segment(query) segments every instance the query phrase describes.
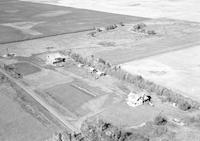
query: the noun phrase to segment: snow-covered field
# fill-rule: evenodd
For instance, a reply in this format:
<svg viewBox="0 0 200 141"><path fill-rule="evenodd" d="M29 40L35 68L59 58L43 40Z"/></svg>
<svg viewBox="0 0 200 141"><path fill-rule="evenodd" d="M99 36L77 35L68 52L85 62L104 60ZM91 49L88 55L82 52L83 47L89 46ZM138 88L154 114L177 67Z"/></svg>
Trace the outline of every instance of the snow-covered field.
<svg viewBox="0 0 200 141"><path fill-rule="evenodd" d="M112 13L123 14L128 15L145 17L154 18L159 18L164 17L168 18L185 20L192 21L200 22L200 1L198 0L20 0L23 1L27 1L32 2L49 4L79 8L88 9L107 12Z"/></svg>

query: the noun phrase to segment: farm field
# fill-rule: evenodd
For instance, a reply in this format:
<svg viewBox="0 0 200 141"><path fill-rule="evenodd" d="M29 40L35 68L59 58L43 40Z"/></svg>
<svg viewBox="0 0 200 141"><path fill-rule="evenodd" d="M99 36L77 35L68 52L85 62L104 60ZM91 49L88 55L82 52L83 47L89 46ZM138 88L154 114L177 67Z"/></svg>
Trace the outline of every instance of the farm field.
<svg viewBox="0 0 200 141"><path fill-rule="evenodd" d="M27 96L22 96L15 91L9 84L0 84L0 136L0 140L3 141L28 141L26 140L33 141L40 141L49 138L55 132L60 130L62 130L53 123L38 109L39 105L37 105L33 106L34 102L30 103L30 98L25 97Z"/></svg>
<svg viewBox="0 0 200 141"><path fill-rule="evenodd" d="M136 45L130 48L122 48L110 50L106 50L98 52L94 55L100 58L105 58L103 59L107 60L113 64L120 64L128 62L134 60L141 59L145 58L149 56L153 56L159 54L166 53L166 52L178 50L190 47L194 45L195 45L199 44L194 42L198 42L197 41L196 36L194 38L192 37L187 40L186 38L178 39L174 39L176 38L168 39L171 41L175 40L174 41L173 43L169 43L168 41L164 40L165 41L156 42L152 41L151 43L145 43L138 45ZM196 41L190 41L192 40L196 40ZM119 57L115 58L117 57L115 56L121 56ZM197 36L199 36L198 34ZM183 39L185 40L182 40Z"/></svg>
<svg viewBox="0 0 200 141"><path fill-rule="evenodd" d="M199 46L195 46L195 47L190 48L158 55L139 60L134 61L123 64L122 67L125 70L131 73L136 74L142 75L145 78L157 83L158 84L165 86L183 94L184 96L192 98L192 99L200 101L199 93L200 91L199 84L200 86L200 71L199 62L198 60L200 59L199 52L200 48Z"/></svg>
<svg viewBox="0 0 200 141"><path fill-rule="evenodd" d="M78 111L81 106L85 103L86 103L93 98L94 98L93 96L72 86L69 84L61 84L63 85L58 85L53 87L46 90L45 89L46 94L50 95L50 96L55 98L56 101L69 110L79 116L81 116L81 112L79 111Z"/></svg>
<svg viewBox="0 0 200 141"><path fill-rule="evenodd" d="M162 1L158 0L123 0L125 1L117 0L85 0L84 2L81 0L75 0L77 1L71 0L21 0L24 1L49 4L55 5L66 6L84 9L90 9L94 10L120 14L136 16L152 18L158 18L165 17L169 18L185 20L190 21L195 21L199 22L200 21L199 12L199 1L197 0L163 0Z"/></svg>
<svg viewBox="0 0 200 141"><path fill-rule="evenodd" d="M111 14L107 13L88 10L79 9L68 7L58 6L46 4L40 4L36 3L24 2L17 0L10 1L0 1L0 20L1 18L0 25L0 43L12 42L15 41L35 38L36 37L47 36L51 35L78 31L91 29L95 26L99 26L116 23L123 21L129 22L140 21L147 18L142 18L130 16L121 15L117 14Z"/></svg>

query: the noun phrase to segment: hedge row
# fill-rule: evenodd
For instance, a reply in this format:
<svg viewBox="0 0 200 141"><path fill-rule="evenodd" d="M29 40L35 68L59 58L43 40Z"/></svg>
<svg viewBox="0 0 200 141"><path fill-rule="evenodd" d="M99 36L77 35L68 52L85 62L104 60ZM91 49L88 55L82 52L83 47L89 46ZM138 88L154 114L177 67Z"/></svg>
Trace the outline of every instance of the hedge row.
<svg viewBox="0 0 200 141"><path fill-rule="evenodd" d="M155 83L148 80L145 80L142 76L138 75L134 75L127 72L123 70L118 66L112 65L108 62L100 58L95 58L94 56L88 57L82 57L80 54L71 52L67 54L73 59L73 60L82 64L83 64L94 67L95 68L98 70L104 71L107 74L119 79L127 82L133 84L139 88L142 89L147 90L145 91L156 93L162 100L167 102L176 103L179 108L185 111L187 110L194 109L199 109L200 105L200 103L197 102L189 98L187 98L165 87L155 84Z"/></svg>

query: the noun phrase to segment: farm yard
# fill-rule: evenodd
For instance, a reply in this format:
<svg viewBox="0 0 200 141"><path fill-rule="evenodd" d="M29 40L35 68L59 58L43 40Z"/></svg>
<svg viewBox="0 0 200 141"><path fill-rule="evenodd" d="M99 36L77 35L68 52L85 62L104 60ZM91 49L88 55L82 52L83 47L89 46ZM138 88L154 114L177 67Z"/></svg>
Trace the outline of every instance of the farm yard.
<svg viewBox="0 0 200 141"><path fill-rule="evenodd" d="M131 140L154 141L199 141L200 101L199 93L200 75L199 52L200 24L195 21L191 22L182 20L163 18L152 19L123 15L66 7L69 3L65 2L63 6L54 6L63 2L62 0L52 2L39 0L34 3L27 0L1 0L0 5L0 31L4 34L0 34L0 141L23 141L27 140L34 141L69 141L64 136L76 139L72 141L97 141L99 136L104 140L121 140L126 141ZM88 121L98 119L94 126Z"/></svg>
<svg viewBox="0 0 200 141"><path fill-rule="evenodd" d="M66 126L73 131L80 131L82 124L86 119L98 117L108 122L125 129L143 128L140 131L149 130L150 127L146 127L146 123L151 122L160 114L166 115L169 121L181 128L192 122L187 120L199 115L198 105L194 108L183 102L180 109L179 103L167 102L154 91L150 92L142 89L135 84L126 82L116 77L119 69L119 73L124 70L129 73L135 75L141 75L145 79L175 91L196 101L199 97L194 93L198 93L198 83L195 79L198 74L198 63L193 63L194 66L190 69L184 69L198 59L198 47L190 47L198 44L199 31L194 29L200 26L198 23L186 23L181 21L161 19L159 20L152 20L130 24L112 25L100 28L95 30L95 34L91 36L90 32L75 33L70 35L61 35L54 37L48 37L44 39L37 39L20 43L14 43L12 48L7 45L2 45L1 54L5 56L8 47L10 52L15 53L18 57L3 57L0 64L10 64L15 66L17 71L23 74L23 78L13 79L16 84L23 89L36 100L39 100L40 104L49 111L52 115L62 126ZM143 103L135 107L128 104L128 98L130 93L138 94L143 92L152 98L150 103ZM189 79L191 70L194 78L180 83L178 75L180 67L186 74L180 74L181 78ZM103 65L108 65L111 71L102 75L97 75L105 71L94 67ZM193 93L185 94L192 89L185 87L186 83L191 83L190 87L193 87ZM180 64L182 58L191 58ZM177 138L182 136L176 132L175 134ZM116 76L111 74L116 69ZM36 42L37 48L33 46ZM193 131L191 127L185 126ZM185 54L190 51L190 55ZM60 131L56 127L56 132ZM179 129L173 129L175 132ZM179 84L183 84L182 88ZM154 135L150 138L155 138ZM166 58L169 58L167 62Z"/></svg>

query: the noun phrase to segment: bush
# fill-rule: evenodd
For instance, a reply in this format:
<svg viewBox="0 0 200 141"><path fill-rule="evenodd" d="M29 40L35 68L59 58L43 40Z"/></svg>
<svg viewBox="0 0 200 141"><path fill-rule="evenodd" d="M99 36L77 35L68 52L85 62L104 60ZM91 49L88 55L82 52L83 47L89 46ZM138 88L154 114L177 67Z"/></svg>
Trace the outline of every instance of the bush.
<svg viewBox="0 0 200 141"><path fill-rule="evenodd" d="M166 125L167 123L167 118L165 116L159 115L155 117L154 122L155 125L160 125L158 126L162 125Z"/></svg>
<svg viewBox="0 0 200 141"><path fill-rule="evenodd" d="M144 30L144 29L146 26L146 24L142 23L138 24L134 26L133 25L133 30L136 31L140 31Z"/></svg>
<svg viewBox="0 0 200 141"><path fill-rule="evenodd" d="M106 30L109 31L107 30L112 30L118 27L116 26L118 25L114 24L112 25L106 26Z"/></svg>
<svg viewBox="0 0 200 141"><path fill-rule="evenodd" d="M88 121L88 120L84 122L81 127L81 131L86 140L91 141L97 141L101 139L103 141L103 140L108 141L117 141L117 138L118 140L120 134L120 130L116 127L112 125L109 123L105 122L102 120L92 120Z"/></svg>
<svg viewBox="0 0 200 141"><path fill-rule="evenodd" d="M191 109L192 108L190 104L189 103L185 101L182 101L178 103L178 107L182 110L186 111Z"/></svg>

